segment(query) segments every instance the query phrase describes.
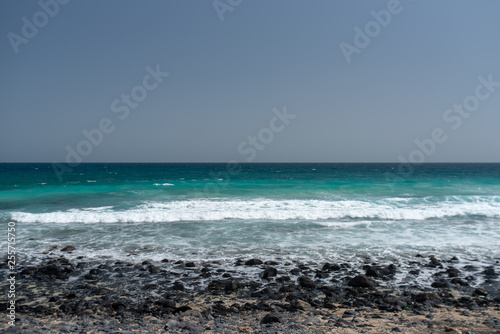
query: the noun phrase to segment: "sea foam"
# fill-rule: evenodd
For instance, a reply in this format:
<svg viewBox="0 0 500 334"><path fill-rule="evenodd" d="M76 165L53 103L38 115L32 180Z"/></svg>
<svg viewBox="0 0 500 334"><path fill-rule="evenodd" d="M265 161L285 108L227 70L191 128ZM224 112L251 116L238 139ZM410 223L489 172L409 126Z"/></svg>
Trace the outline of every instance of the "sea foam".
<svg viewBox="0 0 500 334"><path fill-rule="evenodd" d="M80 223L149 222L210 221L220 221L229 219L246 220L267 220L272 221L291 220L310 221L331 219L396 220L423 220L435 218L458 217L470 218L476 216L491 218L500 218L500 196L454 196L443 198L428 197L419 199L397 198L378 199L373 201L363 200L274 200L260 199L244 200L226 199L210 200L206 199L188 200L179 200L168 202L147 202L125 210L116 210L111 207L89 208L77 208L64 211L59 211L39 213L25 212L11 212L11 219L21 222L60 223L82 222Z"/></svg>

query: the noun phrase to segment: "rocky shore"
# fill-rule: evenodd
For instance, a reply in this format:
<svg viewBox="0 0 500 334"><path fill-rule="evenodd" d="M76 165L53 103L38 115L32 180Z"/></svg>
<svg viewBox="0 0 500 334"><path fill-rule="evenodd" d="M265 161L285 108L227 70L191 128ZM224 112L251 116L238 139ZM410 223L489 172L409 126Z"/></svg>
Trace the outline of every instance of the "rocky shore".
<svg viewBox="0 0 500 334"><path fill-rule="evenodd" d="M107 259L97 260L70 256L73 248L51 249L38 265L18 265L16 281L16 326L11 328L5 319L0 325L0 330L17 333L278 333L500 333L500 290L498 261L485 266L465 264L455 257L447 259L418 255L407 263L375 263L366 258L364 263L302 263L282 260L238 259L231 261L187 261L164 259L160 261L118 261ZM0 304L0 310L6 314L8 305L5 297ZM4 279L0 285L3 291L8 290L8 282ZM423 279L424 272L431 284L419 284ZM2 267L2 272L7 273L7 267Z"/></svg>

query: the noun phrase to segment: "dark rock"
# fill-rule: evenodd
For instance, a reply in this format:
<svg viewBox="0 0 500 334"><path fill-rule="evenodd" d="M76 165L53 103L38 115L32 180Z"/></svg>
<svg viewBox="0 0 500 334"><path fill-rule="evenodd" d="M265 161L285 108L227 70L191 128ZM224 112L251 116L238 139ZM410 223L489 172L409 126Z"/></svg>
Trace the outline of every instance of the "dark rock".
<svg viewBox="0 0 500 334"><path fill-rule="evenodd" d="M228 278L232 277L231 274L227 273L223 273L222 276L224 278Z"/></svg>
<svg viewBox="0 0 500 334"><path fill-rule="evenodd" d="M333 271L337 271L341 270L341 267L337 264L335 264L325 263L322 268L321 270L324 271L329 272Z"/></svg>
<svg viewBox="0 0 500 334"><path fill-rule="evenodd" d="M426 265L424 266L429 267L442 267L442 266L441 262L434 257L435 256L430 256L430 262Z"/></svg>
<svg viewBox="0 0 500 334"><path fill-rule="evenodd" d="M256 309L259 310L265 311L269 312L273 310L267 302L262 300L256 305Z"/></svg>
<svg viewBox="0 0 500 334"><path fill-rule="evenodd" d="M376 288L377 284L374 280L364 275L359 275L349 280L347 284L350 286L355 287L372 288Z"/></svg>
<svg viewBox="0 0 500 334"><path fill-rule="evenodd" d="M176 307L172 312L174 314L189 311L187 310L191 310L193 309L189 306L185 305L185 306Z"/></svg>
<svg viewBox="0 0 500 334"><path fill-rule="evenodd" d="M287 282L291 280L292 279L288 276L281 276L275 279L277 280L275 281L280 282Z"/></svg>
<svg viewBox="0 0 500 334"><path fill-rule="evenodd" d="M384 274L387 275L394 275L396 273L397 269L396 265L392 264L388 265L385 269L385 270Z"/></svg>
<svg viewBox="0 0 500 334"><path fill-rule="evenodd" d="M297 275L301 273L299 272L301 272L299 268L295 268L290 271L290 273L293 275Z"/></svg>
<svg viewBox="0 0 500 334"><path fill-rule="evenodd" d="M224 291L227 293L231 293L236 291L239 289L239 285L233 280L227 280L225 283L224 287Z"/></svg>
<svg viewBox="0 0 500 334"><path fill-rule="evenodd" d="M379 277L383 277L382 276L377 267L373 266L370 266L370 267L366 269L365 275L367 276L379 278Z"/></svg>
<svg viewBox="0 0 500 334"><path fill-rule="evenodd" d="M264 264L274 266L279 265L279 263L275 261L265 261Z"/></svg>
<svg viewBox="0 0 500 334"><path fill-rule="evenodd" d="M479 269L476 266L472 265L465 265L463 269L467 271L476 271Z"/></svg>
<svg viewBox="0 0 500 334"><path fill-rule="evenodd" d="M456 277L451 279L451 283L457 285L466 286L470 285L467 282L460 278L456 278Z"/></svg>
<svg viewBox="0 0 500 334"><path fill-rule="evenodd" d="M60 257L60 258L53 260L49 261L49 263L55 263L64 265L68 265L72 266L71 261L64 257Z"/></svg>
<svg viewBox="0 0 500 334"><path fill-rule="evenodd" d="M64 298L69 299L73 299L77 296L76 295L75 293L69 293L65 295Z"/></svg>
<svg viewBox="0 0 500 334"><path fill-rule="evenodd" d="M476 288L473 293L474 296L487 296L488 294L489 293L485 290L480 288Z"/></svg>
<svg viewBox="0 0 500 334"><path fill-rule="evenodd" d="M398 297L390 295L385 297L384 296L383 301L386 303L392 305L399 305L401 302Z"/></svg>
<svg viewBox="0 0 500 334"><path fill-rule="evenodd" d="M283 285L285 286L280 287L278 291L281 293L286 293L294 291L294 290L293 286L287 285Z"/></svg>
<svg viewBox="0 0 500 334"><path fill-rule="evenodd" d="M277 272L276 268L270 267L272 268L268 268L263 271L260 276L261 276L262 279L268 279L268 278L277 276Z"/></svg>
<svg viewBox="0 0 500 334"><path fill-rule="evenodd" d="M176 308L176 305L174 301L166 299L162 299L154 303L160 307L163 312L168 313L172 311L172 310ZM146 308L149 308L148 304L147 306L146 304Z"/></svg>
<svg viewBox="0 0 500 334"><path fill-rule="evenodd" d="M172 287L173 290L182 291L186 290L185 289L184 285L182 285L184 284L178 281L175 281Z"/></svg>
<svg viewBox="0 0 500 334"><path fill-rule="evenodd" d="M318 270L317 269L315 276L317 278L324 278L328 277L328 274L322 271Z"/></svg>
<svg viewBox="0 0 500 334"><path fill-rule="evenodd" d="M222 280L212 280L208 285L207 289L211 291L216 292L225 288L226 282Z"/></svg>
<svg viewBox="0 0 500 334"><path fill-rule="evenodd" d="M342 318L355 317L353 316L357 315L357 312L353 310L345 310L342 316Z"/></svg>
<svg viewBox="0 0 500 334"><path fill-rule="evenodd" d="M96 275L100 273L102 271L99 269L96 268L89 270L89 274L92 275Z"/></svg>
<svg viewBox="0 0 500 334"><path fill-rule="evenodd" d="M262 324L278 323L281 322L279 317L277 315L269 313L265 316L264 317L261 321Z"/></svg>
<svg viewBox="0 0 500 334"><path fill-rule="evenodd" d="M436 293L426 292L425 293L421 293L416 295L415 300L416 301L420 303L422 303L428 301L435 301L433 302L441 301L441 299Z"/></svg>
<svg viewBox="0 0 500 334"><path fill-rule="evenodd" d="M120 311L124 309L126 309L126 305L120 302L116 302L111 304L112 309L116 311Z"/></svg>
<svg viewBox="0 0 500 334"><path fill-rule="evenodd" d="M69 278L69 274L70 274L75 270L70 266L63 266L53 263L40 267L36 273L41 274L47 276L53 277L57 279L67 279Z"/></svg>
<svg viewBox="0 0 500 334"><path fill-rule="evenodd" d="M309 289L315 289L316 285L315 285L314 281L307 277L303 276L302 276L298 278L298 283L302 288Z"/></svg>
<svg viewBox="0 0 500 334"><path fill-rule="evenodd" d="M434 282L431 284L432 287L442 289L448 289L449 287L449 285L447 281L443 280L439 280Z"/></svg>
<svg viewBox="0 0 500 334"><path fill-rule="evenodd" d="M156 273L157 273L161 270L159 268L151 264L151 265L148 266L148 271L153 274Z"/></svg>
<svg viewBox="0 0 500 334"><path fill-rule="evenodd" d="M446 271L449 277L452 278L460 276L460 270L457 269L453 267L451 267L446 270Z"/></svg>
<svg viewBox="0 0 500 334"><path fill-rule="evenodd" d="M497 275L493 267L490 267L486 268L483 272L482 271L483 275L487 276L492 277L498 276Z"/></svg>
<svg viewBox="0 0 500 334"><path fill-rule="evenodd" d="M167 259L162 259L161 262L163 263L167 263L170 261Z"/></svg>
<svg viewBox="0 0 500 334"><path fill-rule="evenodd" d="M378 278L389 277L393 277L396 272L396 266L393 264L391 264L386 267L376 266L370 266L366 268L365 276L369 276Z"/></svg>
<svg viewBox="0 0 500 334"><path fill-rule="evenodd" d="M248 266L260 265L264 263L260 259L252 258L254 259L247 260L244 264Z"/></svg>
<svg viewBox="0 0 500 334"><path fill-rule="evenodd" d="M66 252L71 252L77 249L73 246L67 246L63 248L62 247L61 251Z"/></svg>
<svg viewBox="0 0 500 334"><path fill-rule="evenodd" d="M74 306L73 304L63 304L59 306L59 308L62 312L67 313L71 312L73 310Z"/></svg>
<svg viewBox="0 0 500 334"><path fill-rule="evenodd" d="M311 304L299 299L296 299L292 301L291 304L292 309L299 310L306 310L311 308L312 307Z"/></svg>
<svg viewBox="0 0 500 334"><path fill-rule="evenodd" d="M302 271L306 271L310 270L310 267L308 265L304 264L298 264L298 268Z"/></svg>
<svg viewBox="0 0 500 334"><path fill-rule="evenodd" d="M331 300L326 299L325 298L323 305L323 307L328 309L332 309L334 310L338 308L330 301Z"/></svg>
<svg viewBox="0 0 500 334"><path fill-rule="evenodd" d="M195 267L195 263L193 262L186 262L185 265L185 267L191 268Z"/></svg>

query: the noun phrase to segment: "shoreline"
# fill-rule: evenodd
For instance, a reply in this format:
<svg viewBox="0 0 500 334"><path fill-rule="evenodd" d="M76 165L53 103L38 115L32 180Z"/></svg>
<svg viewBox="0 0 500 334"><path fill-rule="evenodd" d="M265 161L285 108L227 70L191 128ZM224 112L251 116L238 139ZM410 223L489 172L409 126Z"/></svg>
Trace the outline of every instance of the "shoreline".
<svg viewBox="0 0 500 334"><path fill-rule="evenodd" d="M145 261L141 263L107 260L97 261L84 258L68 260L62 251L52 250L38 266L18 265L16 296L17 318L15 330L33 333L63 332L114 333L134 332L239 333L243 332L352 333L387 333L400 331L406 333L439 333L457 328L458 332L491 333L500 332L500 314L499 265L461 269L459 258L443 259L416 257L412 264L416 269L404 272L410 265L401 263L379 264L327 263L307 264L291 261L284 263L254 259L236 259L230 264L213 261ZM432 270L434 283L430 287L409 282L395 283L395 275L416 276L418 281L419 270ZM5 320L0 325L0 331L9 328ZM2 312L6 312L7 303L0 303ZM0 285L5 290L7 283L5 279ZM5 266L0 270L7 272Z"/></svg>

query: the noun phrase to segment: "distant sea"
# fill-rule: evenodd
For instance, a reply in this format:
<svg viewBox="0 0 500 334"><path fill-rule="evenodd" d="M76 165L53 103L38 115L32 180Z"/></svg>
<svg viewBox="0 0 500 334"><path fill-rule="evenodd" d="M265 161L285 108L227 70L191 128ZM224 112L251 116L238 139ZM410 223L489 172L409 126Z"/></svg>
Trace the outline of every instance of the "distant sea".
<svg viewBox="0 0 500 334"><path fill-rule="evenodd" d="M0 222L7 231L7 221L16 222L18 262L37 263L53 245L77 247L68 257L84 256L91 259L108 258L132 261L176 259L232 261L236 258L287 259L307 262L372 260L381 262L408 259L420 253L425 256L432 254L444 258L456 256L465 261L491 263L500 257L500 164L424 164L402 174L399 164L243 164L236 166L221 164L81 164L70 173L64 174L62 182L58 180L50 164L0 164ZM7 232L0 239L1 249L7 249Z"/></svg>

